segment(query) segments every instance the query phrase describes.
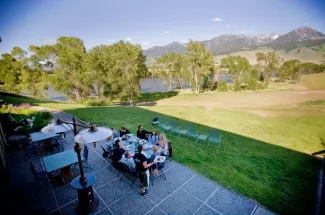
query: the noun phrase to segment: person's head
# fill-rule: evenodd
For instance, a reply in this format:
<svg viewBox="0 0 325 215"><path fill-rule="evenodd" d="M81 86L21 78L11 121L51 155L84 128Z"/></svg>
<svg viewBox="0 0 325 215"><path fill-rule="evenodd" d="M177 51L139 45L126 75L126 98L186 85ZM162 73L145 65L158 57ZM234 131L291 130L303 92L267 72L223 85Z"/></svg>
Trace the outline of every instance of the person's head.
<svg viewBox="0 0 325 215"><path fill-rule="evenodd" d="M152 135L156 136L157 134L157 130L155 129L153 129L151 133Z"/></svg>
<svg viewBox="0 0 325 215"><path fill-rule="evenodd" d="M115 142L115 147L120 147L121 145L121 143L119 139L118 138Z"/></svg>
<svg viewBox="0 0 325 215"><path fill-rule="evenodd" d="M154 145L152 149L154 154L156 154L157 153L159 149L157 145Z"/></svg>
<svg viewBox="0 0 325 215"><path fill-rule="evenodd" d="M127 158L131 158L131 153L128 151L125 152L125 157Z"/></svg>
<svg viewBox="0 0 325 215"><path fill-rule="evenodd" d="M166 140L166 135L163 133L162 133L159 135L159 139L162 140Z"/></svg>
<svg viewBox="0 0 325 215"><path fill-rule="evenodd" d="M126 130L126 128L125 127L121 127L121 131L125 132Z"/></svg>
<svg viewBox="0 0 325 215"><path fill-rule="evenodd" d="M116 130L113 126L111 129L114 133Z"/></svg>
<svg viewBox="0 0 325 215"><path fill-rule="evenodd" d="M142 125L139 125L138 127L138 131L142 131L143 129Z"/></svg>
<svg viewBox="0 0 325 215"><path fill-rule="evenodd" d="M138 153L141 153L143 150L143 146L142 145L138 145Z"/></svg>

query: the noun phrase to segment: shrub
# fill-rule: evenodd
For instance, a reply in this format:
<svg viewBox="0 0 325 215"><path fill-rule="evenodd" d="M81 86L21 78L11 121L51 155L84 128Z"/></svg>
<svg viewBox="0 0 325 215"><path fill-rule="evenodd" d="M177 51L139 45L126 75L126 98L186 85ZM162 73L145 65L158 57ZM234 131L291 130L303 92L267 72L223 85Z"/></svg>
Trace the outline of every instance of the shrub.
<svg viewBox="0 0 325 215"><path fill-rule="evenodd" d="M221 92L227 92L228 90L228 86L225 80L219 80L217 83L217 90Z"/></svg>
<svg viewBox="0 0 325 215"><path fill-rule="evenodd" d="M86 106L110 106L109 102L102 100L86 100L86 101L82 103Z"/></svg>

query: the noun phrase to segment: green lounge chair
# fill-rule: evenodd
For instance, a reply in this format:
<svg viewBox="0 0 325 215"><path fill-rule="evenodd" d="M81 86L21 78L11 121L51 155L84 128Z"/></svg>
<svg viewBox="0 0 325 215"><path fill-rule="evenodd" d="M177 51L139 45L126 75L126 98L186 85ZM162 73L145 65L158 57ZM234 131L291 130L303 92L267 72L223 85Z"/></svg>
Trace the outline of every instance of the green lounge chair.
<svg viewBox="0 0 325 215"><path fill-rule="evenodd" d="M210 145L210 143L217 143L218 145L218 149L220 149L222 135L221 135L220 131L216 130L210 130L209 133L208 141L208 145Z"/></svg>

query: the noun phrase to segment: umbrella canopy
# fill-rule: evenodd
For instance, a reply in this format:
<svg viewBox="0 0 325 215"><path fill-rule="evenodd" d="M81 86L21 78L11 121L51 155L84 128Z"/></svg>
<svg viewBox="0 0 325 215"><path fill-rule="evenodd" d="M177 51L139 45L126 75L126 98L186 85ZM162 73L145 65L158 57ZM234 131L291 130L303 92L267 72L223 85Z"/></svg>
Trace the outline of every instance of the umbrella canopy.
<svg viewBox="0 0 325 215"><path fill-rule="evenodd" d="M74 141L80 144L92 143L100 141L106 139L111 136L112 136L113 133L111 129L103 127L94 128L96 127L88 129L82 131L74 137Z"/></svg>
<svg viewBox="0 0 325 215"><path fill-rule="evenodd" d="M62 133L66 132L70 130L72 130L72 126L68 125L69 124L59 123L53 123L51 124L50 124L41 129L41 132L48 133Z"/></svg>

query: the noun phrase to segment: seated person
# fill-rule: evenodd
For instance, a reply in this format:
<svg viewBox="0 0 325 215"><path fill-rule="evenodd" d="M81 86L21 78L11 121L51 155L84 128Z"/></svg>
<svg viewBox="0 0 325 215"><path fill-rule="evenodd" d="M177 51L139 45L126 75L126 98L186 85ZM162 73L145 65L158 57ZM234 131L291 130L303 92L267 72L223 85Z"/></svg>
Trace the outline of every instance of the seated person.
<svg viewBox="0 0 325 215"><path fill-rule="evenodd" d="M121 140L117 140L116 139L115 144L113 151L112 159L113 163L117 164L121 159L123 154L125 153L125 150L123 148L123 144L119 141Z"/></svg>
<svg viewBox="0 0 325 215"><path fill-rule="evenodd" d="M138 138L148 140L146 136L146 134L150 134L152 132L149 132L143 129L143 128L140 124L138 127L137 136Z"/></svg>
<svg viewBox="0 0 325 215"><path fill-rule="evenodd" d="M152 144L156 144L158 142L159 138L158 133L157 135L157 130L155 129L153 129L151 133L148 137L148 141Z"/></svg>
<svg viewBox="0 0 325 215"><path fill-rule="evenodd" d="M159 147L156 145L155 145L152 147L153 153L149 159L148 163L153 163L157 155L158 156L160 155L159 151ZM151 167L152 173L154 176L158 176L158 167L162 166L161 165L161 163L156 163L158 164L153 164Z"/></svg>
<svg viewBox="0 0 325 215"><path fill-rule="evenodd" d="M120 133L120 137L121 137L125 135L130 133L131 132L124 127L121 127Z"/></svg>
<svg viewBox="0 0 325 215"><path fill-rule="evenodd" d="M162 132L159 136L159 138L158 143L160 147L162 150L161 155L166 156L167 156L168 152L168 141L165 134L163 133Z"/></svg>
<svg viewBox="0 0 325 215"><path fill-rule="evenodd" d="M119 134L113 126L111 129L113 133L113 139L119 137Z"/></svg>
<svg viewBox="0 0 325 215"><path fill-rule="evenodd" d="M134 172L136 171L135 167L135 163L133 157L132 157L130 152L128 151L126 151L124 155L120 161L119 162L124 164L128 167L129 171L133 173Z"/></svg>

